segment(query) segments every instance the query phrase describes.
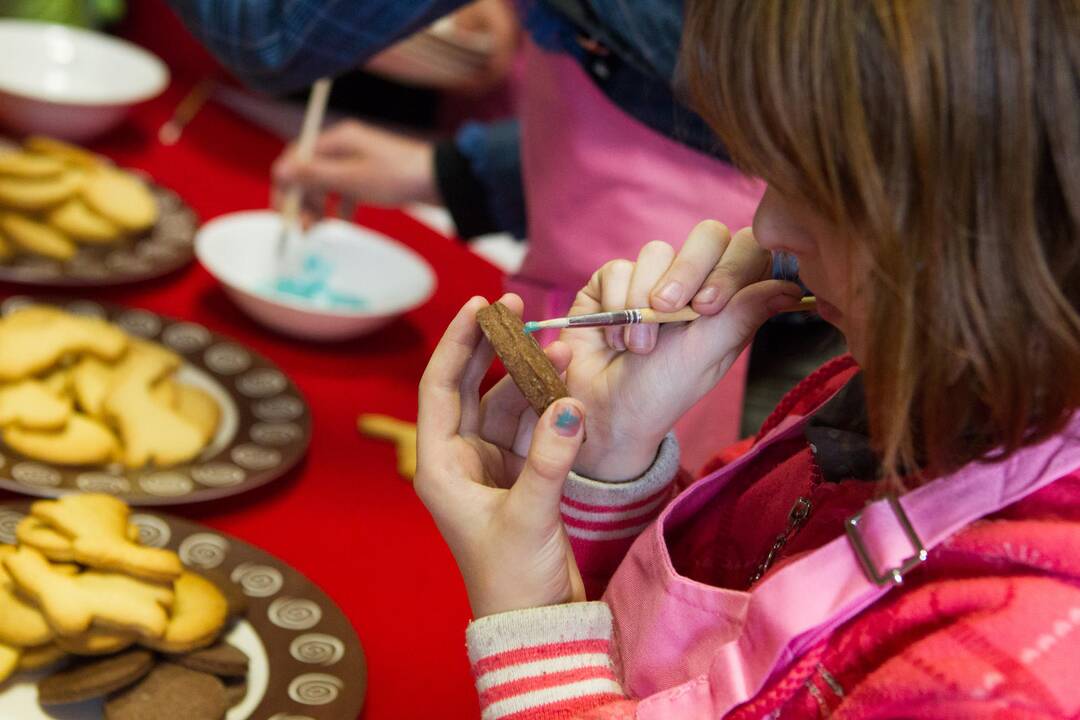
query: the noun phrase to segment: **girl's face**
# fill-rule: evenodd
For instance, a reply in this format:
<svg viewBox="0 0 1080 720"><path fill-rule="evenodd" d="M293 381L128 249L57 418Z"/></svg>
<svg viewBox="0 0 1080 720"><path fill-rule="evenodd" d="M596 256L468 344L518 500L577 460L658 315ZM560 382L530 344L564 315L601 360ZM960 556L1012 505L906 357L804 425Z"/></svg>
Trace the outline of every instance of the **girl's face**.
<svg viewBox="0 0 1080 720"><path fill-rule="evenodd" d="M788 252L798 259L799 278L817 298L820 316L845 334L851 351L858 362L862 356L860 340L866 317L865 308L861 300L860 280L868 275L857 271L854 253L841 235L810 207L786 198L770 186L766 191L755 215L753 229L757 240L761 246L773 252Z"/></svg>

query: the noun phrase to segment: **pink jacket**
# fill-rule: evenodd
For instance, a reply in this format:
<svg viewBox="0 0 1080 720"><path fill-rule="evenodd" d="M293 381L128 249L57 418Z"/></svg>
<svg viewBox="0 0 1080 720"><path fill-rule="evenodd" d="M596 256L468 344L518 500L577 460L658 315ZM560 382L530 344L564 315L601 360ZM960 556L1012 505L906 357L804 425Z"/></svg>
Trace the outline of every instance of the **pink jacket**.
<svg viewBox="0 0 1080 720"><path fill-rule="evenodd" d="M1080 520L1080 474L1068 474L1009 506L968 526L932 550L927 561L905 578L904 584L782 664L759 691L723 715L730 718L907 717L992 717L1029 718L1073 717L1080 711L1080 685L1074 681L1080 662ZM608 605L598 602L542 608L487 617L470 625L468 640L485 720L501 719L658 717L656 696L684 686L664 675L694 674L695 655L712 651L687 646L684 663L651 656L669 649L620 641L620 614L627 611L616 595L614 623ZM755 564L784 523L793 487L806 479L806 444L787 442L768 447L767 469L744 482L732 482L675 535L665 537L672 563L693 582L743 590ZM659 514L677 491L677 451L669 440L652 469L638 481L613 486L571 476L562 510L582 571L596 590L606 581L638 535ZM869 482L826 486L810 519L763 580L842 533L842 522L876 490ZM849 377L854 367L844 359L826 366L789 395L766 425L775 427L817 406ZM639 628L625 625L629 641ZM645 696L631 691L635 687L647 687ZM641 673L652 665L664 670Z"/></svg>

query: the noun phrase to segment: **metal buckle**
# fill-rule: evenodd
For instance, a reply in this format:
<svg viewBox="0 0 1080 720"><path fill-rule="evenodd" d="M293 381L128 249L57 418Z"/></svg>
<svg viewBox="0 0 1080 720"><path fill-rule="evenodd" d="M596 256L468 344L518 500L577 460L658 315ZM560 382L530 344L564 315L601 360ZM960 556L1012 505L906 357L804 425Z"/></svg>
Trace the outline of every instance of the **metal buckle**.
<svg viewBox="0 0 1080 720"><path fill-rule="evenodd" d="M848 537L867 577L879 587L891 584L897 585L902 583L903 575L926 559L928 553L896 496L889 494L886 499L898 523L903 530L915 553L904 560L899 566L878 571L869 553L858 526L865 510L855 514L845 521L845 529Z"/></svg>

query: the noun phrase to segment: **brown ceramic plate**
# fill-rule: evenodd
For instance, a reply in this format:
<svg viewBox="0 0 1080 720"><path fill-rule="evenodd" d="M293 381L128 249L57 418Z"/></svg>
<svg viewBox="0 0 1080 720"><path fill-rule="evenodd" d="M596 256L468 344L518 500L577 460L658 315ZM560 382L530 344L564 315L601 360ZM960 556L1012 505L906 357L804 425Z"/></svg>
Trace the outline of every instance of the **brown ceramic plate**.
<svg viewBox="0 0 1080 720"><path fill-rule="evenodd" d="M81 245L75 257L65 262L23 252L6 261L0 261L0 281L35 287L103 287L139 282L167 275L189 264L194 257L193 240L198 224L194 211L173 192L154 183L144 176L158 202L160 211L159 221L149 231L129 241L105 246Z"/></svg>
<svg viewBox="0 0 1080 720"><path fill-rule="evenodd" d="M349 720L360 714L366 691L366 660L357 635L342 611L316 585L287 564L252 545L184 519L160 514L133 513L131 520L139 528L142 544L176 550L186 566L223 573L239 586L248 599L248 612L225 636L249 655L248 692L243 701L227 713L227 720ZM0 717L27 720L101 718L101 701L54 707L47 711L37 703L35 681L52 670L35 673L21 673L0 687ZM13 543L15 525L28 512L29 502L0 503L0 543Z"/></svg>
<svg viewBox="0 0 1080 720"><path fill-rule="evenodd" d="M111 493L133 505L172 505L206 501L242 493L281 477L302 459L311 438L311 417L309 407L295 385L268 359L195 323L166 318L149 311L82 300L49 300L18 296L0 302L0 314L31 302L52 302L73 312L107 318L132 335L158 342L182 355L186 362L176 376L185 382L201 387L216 398L223 415L216 435L204 452L192 462L161 469L150 467L134 470L119 465L72 467L53 465L24 457L0 442L0 488L25 494L52 497L75 491Z"/></svg>

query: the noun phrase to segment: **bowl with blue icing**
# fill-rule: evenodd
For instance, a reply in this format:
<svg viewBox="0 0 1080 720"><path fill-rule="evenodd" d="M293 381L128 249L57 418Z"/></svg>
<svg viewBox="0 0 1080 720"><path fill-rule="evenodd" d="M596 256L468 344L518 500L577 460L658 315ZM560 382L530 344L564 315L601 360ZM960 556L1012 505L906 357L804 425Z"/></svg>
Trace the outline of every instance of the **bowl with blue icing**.
<svg viewBox="0 0 1080 720"><path fill-rule="evenodd" d="M195 254L202 265L220 282L231 299L255 320L277 331L303 339L330 341L360 336L380 328L401 315L424 304L435 290L435 275L430 265L420 256L397 241L369 229L334 218L315 224L300 238L294 237L284 259L279 258L278 244L282 225L280 215L272 211L247 211L221 216L202 226L195 239Z"/></svg>

